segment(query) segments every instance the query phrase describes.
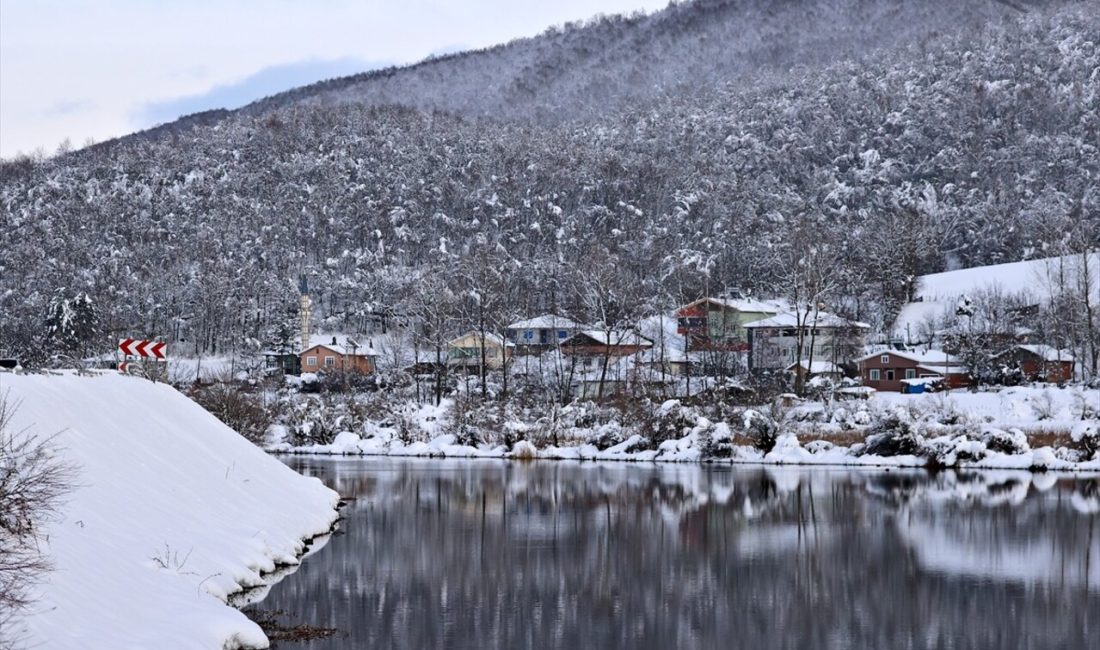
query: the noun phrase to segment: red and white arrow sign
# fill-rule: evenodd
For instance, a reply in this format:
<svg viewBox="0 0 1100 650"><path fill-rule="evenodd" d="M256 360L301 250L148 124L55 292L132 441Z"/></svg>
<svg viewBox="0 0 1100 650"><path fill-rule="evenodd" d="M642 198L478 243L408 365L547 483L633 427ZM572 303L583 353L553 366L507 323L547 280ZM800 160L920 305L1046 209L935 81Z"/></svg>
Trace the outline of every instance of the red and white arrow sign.
<svg viewBox="0 0 1100 650"><path fill-rule="evenodd" d="M119 349L122 354L128 356L151 358L162 360L166 358L166 343L161 341L143 340L139 340L127 338L119 341Z"/></svg>

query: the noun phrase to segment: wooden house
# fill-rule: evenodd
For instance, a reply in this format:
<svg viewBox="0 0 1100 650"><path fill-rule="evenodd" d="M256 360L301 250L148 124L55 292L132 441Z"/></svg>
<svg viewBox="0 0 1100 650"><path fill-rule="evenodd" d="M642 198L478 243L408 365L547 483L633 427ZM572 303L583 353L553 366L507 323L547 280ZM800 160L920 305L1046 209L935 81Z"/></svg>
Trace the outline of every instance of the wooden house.
<svg viewBox="0 0 1100 650"><path fill-rule="evenodd" d="M563 341L560 346L562 353L568 356L596 358L615 358L633 355L653 347L653 342L646 338L634 332L625 330L584 330L577 333Z"/></svg>
<svg viewBox="0 0 1100 650"><path fill-rule="evenodd" d="M582 329L580 325L565 317L555 314L544 314L539 316L509 324L506 329L506 337L508 341L514 344L519 353L539 353L556 347L563 341Z"/></svg>
<svg viewBox="0 0 1100 650"><path fill-rule="evenodd" d="M705 350L741 351L748 350L748 336L744 325L777 315L783 310L783 305L774 301L765 301L734 297L704 297L681 307L676 312L677 332L686 338L688 350L700 351Z"/></svg>
<svg viewBox="0 0 1100 650"><path fill-rule="evenodd" d="M311 345L299 354L302 372L350 372L362 374L373 374L376 368L376 355L370 345L364 346L352 339L345 337L343 342L338 342L338 336L311 337Z"/></svg>
<svg viewBox="0 0 1100 650"><path fill-rule="evenodd" d="M950 388L968 387L973 381L966 367L960 364L959 360L942 351L936 350L920 353L888 349L865 355L856 360L858 365L863 384L878 391L895 392L921 392L924 387L939 386Z"/></svg>
<svg viewBox="0 0 1100 650"><path fill-rule="evenodd" d="M1041 344L1016 345L993 357L994 362L1006 368L1018 370L1026 381L1043 381L1057 383L1069 382L1074 378L1075 362L1074 358L1068 351Z"/></svg>
<svg viewBox="0 0 1100 650"><path fill-rule="evenodd" d="M847 362L863 348L864 336L870 326L866 323L851 320L825 312L820 311L809 315L786 312L743 325L749 335L749 369L753 372L783 370L793 365L799 357L798 342L800 331L803 345L800 358L815 361L826 361L839 365Z"/></svg>
<svg viewBox="0 0 1100 650"><path fill-rule="evenodd" d="M516 345L495 334L470 331L448 342L448 356L447 363L448 367L465 369L471 371L481 368L482 359L482 349L484 346L484 357L486 369L494 370L502 368L508 360L512 358Z"/></svg>

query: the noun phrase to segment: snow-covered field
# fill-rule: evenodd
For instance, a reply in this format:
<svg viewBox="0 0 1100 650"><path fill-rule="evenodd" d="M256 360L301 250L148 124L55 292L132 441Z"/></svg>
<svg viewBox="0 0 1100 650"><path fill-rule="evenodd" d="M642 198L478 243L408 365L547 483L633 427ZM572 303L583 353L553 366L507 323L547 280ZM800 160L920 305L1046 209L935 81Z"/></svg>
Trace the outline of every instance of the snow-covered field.
<svg viewBox="0 0 1100 650"><path fill-rule="evenodd" d="M642 435L629 435L623 441L603 449L591 444L537 447L524 439L507 448L502 445L461 445L441 427L447 409L424 408L432 415L427 442L401 442L393 428L369 425L361 432L343 431L328 445L293 446L278 440L268 447L275 452L311 454L505 458L651 462L712 462L773 464L881 466L926 466L929 458L917 455L884 456L860 453L851 447L829 441L835 435L850 438L853 431L861 436L876 433L871 422L884 414L898 413L911 422L925 443L937 449L940 460L957 467L1091 472L1100 470L1100 458L1082 459L1062 445L1027 445L1027 435L1056 434L1068 443L1073 433L1096 435L1099 424L1095 419L1081 420L1082 407L1100 411L1100 391L1093 389L1028 386L985 392L954 391L949 393L904 394L878 393L868 400L853 400L827 405L810 401L790 408L779 424L781 433L774 448L765 454L725 422L713 423L699 417L696 426L680 438L663 442L654 449L647 449ZM1023 439L1019 453L1003 453L985 445L993 434ZM703 449L707 438L728 441L732 450L726 458L707 458ZM952 422L964 422L969 435L963 435ZM523 431L525 426L513 422L515 431Z"/></svg>
<svg viewBox="0 0 1100 650"><path fill-rule="evenodd" d="M57 519L48 523L38 542L55 566L36 588L37 600L20 620L27 647L86 649L267 647L267 639L259 627L225 602L232 592L264 583L264 574L283 564L296 564L308 538L328 532L335 519L338 496L315 479L300 476L229 429L195 403L167 385L111 373L89 376L0 374L0 392L18 404L13 431L28 429L40 435L57 434L55 442L61 456L76 466L76 482Z"/></svg>

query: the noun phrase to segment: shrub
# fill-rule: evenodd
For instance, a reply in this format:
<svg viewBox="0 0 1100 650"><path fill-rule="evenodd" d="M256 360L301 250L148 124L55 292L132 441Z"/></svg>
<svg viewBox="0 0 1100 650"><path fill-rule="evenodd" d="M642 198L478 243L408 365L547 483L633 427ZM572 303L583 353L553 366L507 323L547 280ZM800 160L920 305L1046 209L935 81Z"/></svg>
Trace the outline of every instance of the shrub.
<svg viewBox="0 0 1100 650"><path fill-rule="evenodd" d="M746 409L742 415L744 430L744 435L749 438L752 445L764 453L768 453L774 448L779 436L780 427L776 421L752 409Z"/></svg>
<svg viewBox="0 0 1100 650"><path fill-rule="evenodd" d="M39 541L40 526L54 514L65 494L71 489L75 468L57 457L51 437L43 438L28 430L14 431L10 427L18 406L0 394L0 647L15 641L8 634L15 626L15 614L31 603L31 587L38 576L50 568L47 558L40 552Z"/></svg>
<svg viewBox="0 0 1100 650"><path fill-rule="evenodd" d="M870 428L874 433L869 434L859 451L859 455L891 456L908 455L920 455L924 444L924 439L914 428L911 421L900 412L893 412L872 422Z"/></svg>
<svg viewBox="0 0 1100 650"><path fill-rule="evenodd" d="M252 442L258 444L262 443L270 426L274 423L274 416L264 405L261 396L231 383L215 383L207 386L195 385L188 396L228 426Z"/></svg>
<svg viewBox="0 0 1100 650"><path fill-rule="evenodd" d="M992 427L984 427L982 433L981 440L989 451L1006 454L1017 455L1027 452L1030 448L1026 435L1018 429L1014 428L1006 431Z"/></svg>
<svg viewBox="0 0 1100 650"><path fill-rule="evenodd" d="M601 450L614 446L621 443L625 440L622 427L618 422L609 422L595 428L592 432L586 439L586 443L593 445Z"/></svg>
<svg viewBox="0 0 1100 650"><path fill-rule="evenodd" d="M698 419L689 408L683 406L679 400L668 400L652 411L649 418L643 420L641 428L651 447L656 449L662 443L669 440L678 440L688 434L696 424Z"/></svg>
<svg viewBox="0 0 1100 650"><path fill-rule="evenodd" d="M715 424L708 422L697 433L697 444L703 459L731 458L733 452L732 435L728 425L724 423Z"/></svg>
<svg viewBox="0 0 1100 650"><path fill-rule="evenodd" d="M1071 431L1071 437L1075 448L1083 454L1086 460L1095 458L1100 450L1100 423L1096 420L1078 422Z"/></svg>
<svg viewBox="0 0 1100 650"><path fill-rule="evenodd" d="M1055 404L1052 396L1049 390L1044 390L1043 392L1035 396L1031 402L1032 407L1038 420L1051 420L1055 418L1056 410Z"/></svg>

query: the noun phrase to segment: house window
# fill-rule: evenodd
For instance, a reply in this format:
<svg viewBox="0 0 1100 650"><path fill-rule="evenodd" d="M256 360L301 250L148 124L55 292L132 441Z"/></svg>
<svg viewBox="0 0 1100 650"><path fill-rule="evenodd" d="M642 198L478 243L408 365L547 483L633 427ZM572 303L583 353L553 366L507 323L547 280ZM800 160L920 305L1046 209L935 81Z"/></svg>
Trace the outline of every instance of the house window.
<svg viewBox="0 0 1100 650"><path fill-rule="evenodd" d="M886 377L887 381L894 381L895 379L895 371L892 369L890 369L886 371Z"/></svg>
<svg viewBox="0 0 1100 650"><path fill-rule="evenodd" d="M890 363L890 359L889 355L882 355L880 358L880 362L884 364Z"/></svg>
<svg viewBox="0 0 1100 650"><path fill-rule="evenodd" d="M880 381L880 369L870 369L869 374L869 381Z"/></svg>
<svg viewBox="0 0 1100 650"><path fill-rule="evenodd" d="M331 356L326 356L324 360L324 365L327 367L331 367L335 366L335 358Z"/></svg>
<svg viewBox="0 0 1100 650"><path fill-rule="evenodd" d="M533 339L533 331L531 330L525 330L523 334L523 338L528 341L532 339Z"/></svg>
<svg viewBox="0 0 1100 650"><path fill-rule="evenodd" d="M912 379L916 377L916 370L911 368L905 370L905 378L908 379Z"/></svg>
<svg viewBox="0 0 1100 650"><path fill-rule="evenodd" d="M317 357L311 356L312 357L307 357L307 366L313 366L313 367L317 366Z"/></svg>
<svg viewBox="0 0 1100 650"><path fill-rule="evenodd" d="M567 332L563 330L559 330L557 335L559 340L563 340L567 338Z"/></svg>

